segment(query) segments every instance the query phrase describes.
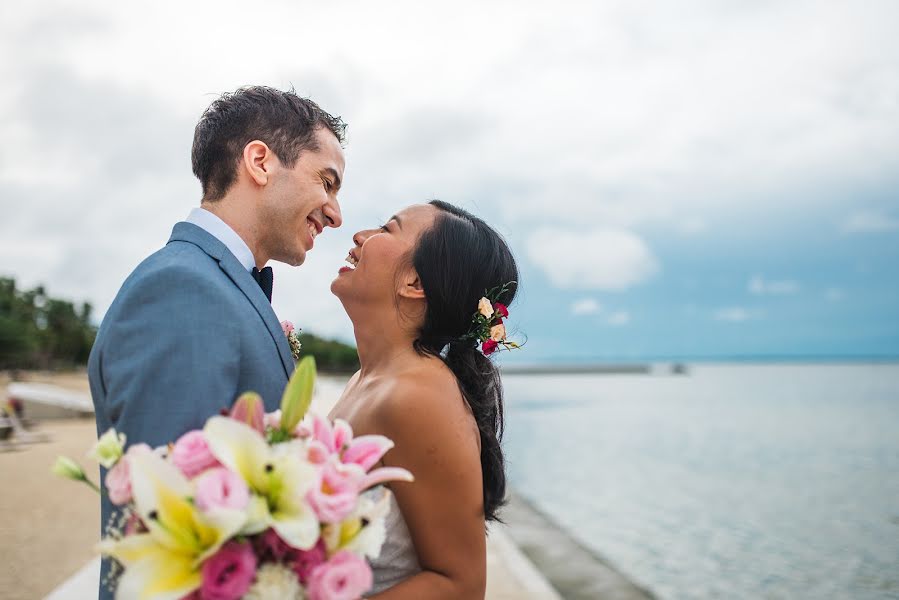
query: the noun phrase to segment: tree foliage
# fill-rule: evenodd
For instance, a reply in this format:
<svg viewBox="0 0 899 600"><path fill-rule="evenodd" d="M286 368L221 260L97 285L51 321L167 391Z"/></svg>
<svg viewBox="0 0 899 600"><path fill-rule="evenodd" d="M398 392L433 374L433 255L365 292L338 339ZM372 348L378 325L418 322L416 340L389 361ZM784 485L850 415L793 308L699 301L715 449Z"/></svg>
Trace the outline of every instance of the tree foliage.
<svg viewBox="0 0 899 600"><path fill-rule="evenodd" d="M42 369L65 368L86 364L98 330L91 322L92 305L84 303L77 307L71 302L49 297L42 285L30 290L18 290L14 279L0 277L0 369ZM352 373L360 367L356 348L341 342L322 338L310 333L301 333L302 355L314 356L319 369L326 372Z"/></svg>
<svg viewBox="0 0 899 600"><path fill-rule="evenodd" d="M90 303L83 303L77 308L72 302L49 297L42 286L29 290L17 290L14 279L0 277L0 369L29 368L44 369L66 367L86 364L97 330L90 322L92 309Z"/></svg>
<svg viewBox="0 0 899 600"><path fill-rule="evenodd" d="M311 355L315 357L317 367L322 371L328 372L349 373L359 370L359 361L357 352L355 348L339 341L324 339L310 333L300 333L300 340L302 345L301 356Z"/></svg>

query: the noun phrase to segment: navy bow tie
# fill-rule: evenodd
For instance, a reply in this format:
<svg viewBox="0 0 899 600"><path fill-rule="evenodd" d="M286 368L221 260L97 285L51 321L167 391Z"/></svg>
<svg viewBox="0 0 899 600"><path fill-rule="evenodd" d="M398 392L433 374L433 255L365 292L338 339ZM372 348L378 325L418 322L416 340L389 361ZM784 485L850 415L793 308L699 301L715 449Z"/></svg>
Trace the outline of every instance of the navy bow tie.
<svg viewBox="0 0 899 600"><path fill-rule="evenodd" d="M270 302L272 297L273 279L272 267L264 267L261 271L255 267L252 268L251 275L258 284Z"/></svg>

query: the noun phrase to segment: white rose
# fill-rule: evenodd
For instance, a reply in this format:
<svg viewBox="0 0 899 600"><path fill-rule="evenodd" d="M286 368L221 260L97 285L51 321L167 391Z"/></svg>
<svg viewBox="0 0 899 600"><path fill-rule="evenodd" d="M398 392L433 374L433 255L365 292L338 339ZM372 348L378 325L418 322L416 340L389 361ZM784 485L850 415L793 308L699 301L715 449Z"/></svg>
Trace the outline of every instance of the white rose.
<svg viewBox="0 0 899 600"><path fill-rule="evenodd" d="M489 319L493 316L494 312L493 306L490 301L486 297L482 297L479 302L478 306L478 310L485 318Z"/></svg>
<svg viewBox="0 0 899 600"><path fill-rule="evenodd" d="M506 336L506 330L504 324L501 323L490 328L490 337L493 341L500 342L505 340Z"/></svg>

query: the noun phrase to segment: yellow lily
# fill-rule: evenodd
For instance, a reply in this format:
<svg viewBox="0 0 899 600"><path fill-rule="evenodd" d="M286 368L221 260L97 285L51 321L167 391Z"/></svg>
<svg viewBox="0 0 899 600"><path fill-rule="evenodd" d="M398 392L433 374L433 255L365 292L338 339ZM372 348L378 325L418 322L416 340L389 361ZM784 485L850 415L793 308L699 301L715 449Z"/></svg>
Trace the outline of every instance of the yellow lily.
<svg viewBox="0 0 899 600"><path fill-rule="evenodd" d="M375 559L379 554L386 537L386 517L390 510L390 491L385 491L376 499L372 498L371 494L364 494L360 496L356 509L343 522L336 524L326 524L323 528L322 535L329 556L341 550L346 549Z"/></svg>
<svg viewBox="0 0 899 600"><path fill-rule="evenodd" d="M211 451L222 464L243 477L254 496L249 510L251 516L241 533L253 534L272 526L282 539L295 548L310 549L315 545L320 533L319 522L313 510L306 501L306 494L318 481L316 468L307 462L304 443L298 439L270 446L259 432L243 423L227 417L216 416L209 419L203 431Z"/></svg>
<svg viewBox="0 0 899 600"><path fill-rule="evenodd" d="M118 540L104 539L98 547L101 553L114 557L124 565L125 569L118 583L115 597L161 600L178 600L199 587L202 581L201 570L202 562L217 551L223 544L240 531L247 518L244 510L216 509L205 513L198 510L189 499L192 494L192 485L177 468L153 453L146 453L129 457L134 501L138 513L149 532L131 535Z"/></svg>

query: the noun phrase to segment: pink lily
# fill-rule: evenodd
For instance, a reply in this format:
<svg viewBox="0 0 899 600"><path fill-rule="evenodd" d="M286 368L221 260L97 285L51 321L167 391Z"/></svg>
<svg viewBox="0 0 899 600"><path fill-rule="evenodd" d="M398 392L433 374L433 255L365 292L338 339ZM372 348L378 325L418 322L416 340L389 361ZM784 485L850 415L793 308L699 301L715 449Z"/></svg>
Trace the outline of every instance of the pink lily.
<svg viewBox="0 0 899 600"><path fill-rule="evenodd" d="M397 467L383 467L374 470L366 474L358 483L358 488L360 492L364 491L377 485L390 481L395 481L414 482L414 477L411 472L403 468Z"/></svg>
<svg viewBox="0 0 899 600"><path fill-rule="evenodd" d="M378 463L381 459L394 445L392 441L384 436L378 435L364 435L354 439L351 439L348 446L341 456L341 461L345 464L356 464L362 467L366 471L370 470L374 465Z"/></svg>
<svg viewBox="0 0 899 600"><path fill-rule="evenodd" d="M414 481L412 474L405 469L394 467L385 467L369 472L395 444L382 435L365 435L354 438L351 426L345 421L338 419L332 425L328 420L313 414L306 419L301 426L308 430L311 438L307 446L307 459L314 464L331 466L333 460L341 467L340 472L352 477L358 492L388 481ZM334 482L334 472L329 471L328 485Z"/></svg>
<svg viewBox="0 0 899 600"><path fill-rule="evenodd" d="M339 523L355 509L359 490L358 483L363 473L357 468L344 468L329 461L322 469L320 483L307 492L306 499L321 521L327 523Z"/></svg>
<svg viewBox="0 0 899 600"><path fill-rule="evenodd" d="M253 392L246 392L239 397L231 410L230 417L248 425L260 433L264 434L265 419L263 402L260 396Z"/></svg>
<svg viewBox="0 0 899 600"><path fill-rule="evenodd" d="M307 444L307 460L311 463L317 465L323 465L328 462L333 454L326 445L321 442L313 439Z"/></svg>

